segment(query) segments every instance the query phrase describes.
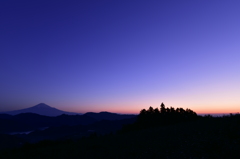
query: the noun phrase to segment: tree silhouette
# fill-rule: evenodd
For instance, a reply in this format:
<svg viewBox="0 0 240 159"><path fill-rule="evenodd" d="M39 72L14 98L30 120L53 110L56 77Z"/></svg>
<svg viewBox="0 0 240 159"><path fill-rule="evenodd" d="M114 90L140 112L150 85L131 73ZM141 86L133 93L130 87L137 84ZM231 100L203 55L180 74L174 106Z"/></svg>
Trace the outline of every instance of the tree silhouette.
<svg viewBox="0 0 240 159"><path fill-rule="evenodd" d="M140 128L144 128L148 127L165 125L174 124L176 123L190 121L195 120L199 118L197 114L195 112L188 108L185 110L182 108L176 108L176 109L172 107L168 108L169 107L165 107L164 103L161 103L160 107L160 111L158 108L149 107L148 110L143 109L141 110L139 115L138 116L137 121L135 124L136 127Z"/></svg>
<svg viewBox="0 0 240 159"><path fill-rule="evenodd" d="M155 108L154 111L155 114L159 114L160 112L158 108Z"/></svg>
<svg viewBox="0 0 240 159"><path fill-rule="evenodd" d="M150 106L148 110L149 115L150 114L154 114L154 110L153 107Z"/></svg>
<svg viewBox="0 0 240 159"><path fill-rule="evenodd" d="M164 114L166 111L164 103L161 103L160 108L161 113Z"/></svg>
<svg viewBox="0 0 240 159"><path fill-rule="evenodd" d="M147 111L144 109L141 110L139 115L142 116L146 115Z"/></svg>

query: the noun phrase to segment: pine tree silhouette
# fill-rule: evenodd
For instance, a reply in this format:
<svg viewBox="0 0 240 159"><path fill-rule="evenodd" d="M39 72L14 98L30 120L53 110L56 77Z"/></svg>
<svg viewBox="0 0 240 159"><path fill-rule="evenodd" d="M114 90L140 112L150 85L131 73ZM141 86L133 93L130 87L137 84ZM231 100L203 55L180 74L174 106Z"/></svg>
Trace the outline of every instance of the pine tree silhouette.
<svg viewBox="0 0 240 159"><path fill-rule="evenodd" d="M141 110L139 115L138 116L136 124L138 125L137 127L145 128L148 127L166 125L173 124L181 122L189 121L198 119L198 117L196 113L190 109L187 108L185 111L183 108L176 108L176 109L172 107L168 108L169 107L165 107L164 103L161 103L160 107L160 111L158 108L154 108L150 106L148 110L143 109Z"/></svg>

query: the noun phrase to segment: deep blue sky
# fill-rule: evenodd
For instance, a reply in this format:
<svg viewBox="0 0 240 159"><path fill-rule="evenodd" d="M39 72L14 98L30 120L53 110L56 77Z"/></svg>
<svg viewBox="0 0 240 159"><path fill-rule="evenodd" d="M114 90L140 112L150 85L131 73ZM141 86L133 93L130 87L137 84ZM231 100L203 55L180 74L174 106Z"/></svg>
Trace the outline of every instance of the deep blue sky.
<svg viewBox="0 0 240 159"><path fill-rule="evenodd" d="M1 0L0 5L0 52L1 56L0 69L1 74L0 83L0 111L5 111L30 107L42 102L62 110L79 112L96 111L109 111L121 113L137 113L142 109L150 106L157 107L163 102L168 106L190 108L200 113L238 112L240 107L240 29L240 2L236 0L158 0L154 1L148 0L48 0Z"/></svg>

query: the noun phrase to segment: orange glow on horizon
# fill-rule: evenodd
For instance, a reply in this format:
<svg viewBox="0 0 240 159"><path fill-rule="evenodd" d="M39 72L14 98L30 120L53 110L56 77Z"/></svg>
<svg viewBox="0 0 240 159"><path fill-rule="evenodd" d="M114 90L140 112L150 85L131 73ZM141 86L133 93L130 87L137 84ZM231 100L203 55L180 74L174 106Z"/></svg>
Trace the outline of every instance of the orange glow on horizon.
<svg viewBox="0 0 240 159"><path fill-rule="evenodd" d="M105 111L108 112L123 114L139 114L142 109L147 109L151 106L154 108L160 108L160 103L161 105L162 101L155 101L153 100L143 101L139 100L141 101L133 102L126 101L122 102L120 101L116 103L112 102L98 103L97 105L95 102L90 104L78 105L77 101L73 106L67 108L67 109L63 106L58 107L56 106L58 109L66 111L79 113L96 112L96 113ZM198 114L228 114L232 113L234 114L240 112L239 109L238 102L232 103L227 103L229 104L224 103L218 104L215 102L210 103L204 102L196 104L192 103L185 103L185 101L180 101L162 100L165 105L165 107L181 108L186 109L188 109L187 108L192 110ZM153 102L148 102L148 101L152 101Z"/></svg>
<svg viewBox="0 0 240 159"><path fill-rule="evenodd" d="M68 112L84 113L82 114L89 112L95 112L97 113L106 111L107 112L123 114L139 114L142 109L148 109L150 106L146 107L143 107L139 109L132 109L134 108L126 109L121 109L117 108L109 109L98 109L90 110L92 109L86 110L88 109L82 110L78 110L70 109L72 110ZM196 109L188 107L183 107L183 109L187 109L187 108L192 110L198 114L228 114L232 113L235 114L240 112L239 110L235 109ZM158 108L153 106L152 106L154 108ZM178 107L173 107L176 108Z"/></svg>
<svg viewBox="0 0 240 159"><path fill-rule="evenodd" d="M219 111L214 110L210 111L194 111L198 114L231 114L229 113L235 114L240 112L238 111L228 111L230 110L226 111Z"/></svg>

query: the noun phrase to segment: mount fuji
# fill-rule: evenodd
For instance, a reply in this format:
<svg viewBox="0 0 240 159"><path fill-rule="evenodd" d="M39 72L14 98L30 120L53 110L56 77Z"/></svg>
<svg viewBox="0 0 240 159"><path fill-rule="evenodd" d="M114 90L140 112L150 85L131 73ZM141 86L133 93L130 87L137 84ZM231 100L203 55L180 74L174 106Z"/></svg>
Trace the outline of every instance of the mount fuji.
<svg viewBox="0 0 240 159"><path fill-rule="evenodd" d="M15 115L23 113L33 113L46 116L58 116L63 114L70 115L80 115L80 113L76 113L63 111L47 105L43 103L39 103L41 104L35 105L35 106L23 109L17 110L12 111L2 112L0 114L4 114Z"/></svg>

